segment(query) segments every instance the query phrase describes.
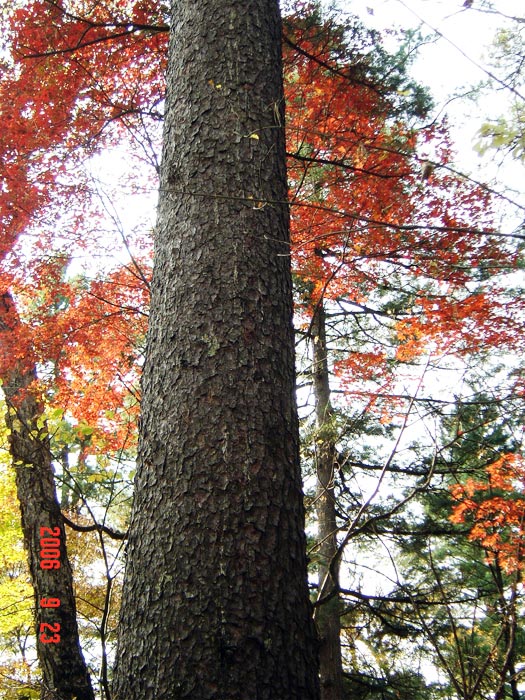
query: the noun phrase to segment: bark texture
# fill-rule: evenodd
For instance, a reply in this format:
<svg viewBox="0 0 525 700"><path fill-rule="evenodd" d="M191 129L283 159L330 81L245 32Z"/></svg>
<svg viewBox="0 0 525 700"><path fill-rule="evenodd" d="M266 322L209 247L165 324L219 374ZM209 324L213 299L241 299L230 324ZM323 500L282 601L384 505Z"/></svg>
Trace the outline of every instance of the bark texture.
<svg viewBox="0 0 525 700"><path fill-rule="evenodd" d="M0 376L7 406L6 422L10 432L10 451L16 471L16 483L21 512L22 527L34 592L37 650L42 676L41 700L95 700L87 668L80 649L72 573L67 555L65 529L56 493L49 439L41 405L34 393L36 374L29 352L24 352L12 342L19 334L20 322L10 293L4 293L0 299L0 338L3 348ZM51 533L60 530L60 568L48 570L40 569L40 527L50 528ZM60 624L58 643L42 643L40 636L40 623ZM41 598L55 598L60 600L60 607L46 609L40 605ZM46 639L54 638L54 632L45 627ZM10 354L12 362L7 363ZM53 537L48 532L45 537Z"/></svg>
<svg viewBox="0 0 525 700"><path fill-rule="evenodd" d="M113 700L311 700L319 698L315 638L307 589L304 524L295 399L289 233L286 185L281 64L281 25L277 0L175 0L172 9L172 31L167 79L168 93L147 359L144 371L139 465L130 533Z"/></svg>
<svg viewBox="0 0 525 700"><path fill-rule="evenodd" d="M334 468L336 461L336 450L333 424L333 411L331 406L326 337L326 316L324 304L320 301L315 311L311 327L311 332L313 339L314 391L316 412L317 440L316 471L317 475L316 510L318 525L319 591L315 619L320 639L320 662L321 700L341 700L344 696L341 644L341 602L339 592L339 564L337 534L336 501L334 486Z"/></svg>

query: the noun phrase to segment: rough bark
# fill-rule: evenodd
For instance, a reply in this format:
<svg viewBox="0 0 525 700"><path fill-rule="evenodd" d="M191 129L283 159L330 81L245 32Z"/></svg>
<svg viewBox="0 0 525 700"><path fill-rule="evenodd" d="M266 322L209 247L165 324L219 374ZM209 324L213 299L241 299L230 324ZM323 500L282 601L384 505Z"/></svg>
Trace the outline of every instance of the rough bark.
<svg viewBox="0 0 525 700"><path fill-rule="evenodd" d="M80 647L71 567L67 556L65 530L56 493L49 441L41 404L34 392L36 370L29 353L22 355L12 342L20 327L20 322L10 293L4 293L0 300L0 341L3 346L3 359L8 355L6 348L12 346L11 363L4 361L0 363L0 377L7 407L6 422L10 431L9 444L16 475L17 493L21 511L22 528L34 592L37 650L42 676L41 700L95 700L88 672ZM40 528L50 528L43 536L51 538L51 533L60 532L60 568L47 570L41 568ZM53 639L58 622L60 642L43 644L41 638L41 623L54 625L53 629L44 627L45 639ZM42 598L54 598L60 601L59 607L41 607Z"/></svg>
<svg viewBox="0 0 525 700"><path fill-rule="evenodd" d="M283 119L280 18L277 0L180 0L173 2L172 29L167 80L168 92L147 357L143 378L142 417L135 499L131 523L115 676L114 700L249 700L312 700L318 697L316 648L307 587L304 525L295 400L291 285Z"/></svg>
<svg viewBox="0 0 525 700"><path fill-rule="evenodd" d="M311 331L313 342L314 386L317 432L316 471L317 477L316 500L316 513L318 525L318 543L317 555L319 562L319 575L318 606L316 610L315 619L320 639L320 664L321 700L343 700L343 673L340 634L341 602L339 592L339 569L336 510L336 500L334 486L334 467L336 460L336 450L332 423L333 411L331 406L326 337L326 315L324 306L321 300L316 308L311 326Z"/></svg>

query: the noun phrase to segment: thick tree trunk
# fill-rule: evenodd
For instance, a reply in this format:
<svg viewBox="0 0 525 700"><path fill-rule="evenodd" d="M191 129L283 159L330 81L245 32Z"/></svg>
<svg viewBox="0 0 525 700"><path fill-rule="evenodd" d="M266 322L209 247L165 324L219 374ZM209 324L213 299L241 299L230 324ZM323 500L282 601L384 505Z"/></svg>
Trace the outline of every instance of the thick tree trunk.
<svg viewBox="0 0 525 700"><path fill-rule="evenodd" d="M307 588L304 525L295 400L291 285L283 119L280 18L277 0L176 0L173 4L166 121L147 359L144 371L141 434L135 499L130 531L116 667L115 700L309 700L319 697L314 633Z"/></svg>
<svg viewBox="0 0 525 700"><path fill-rule="evenodd" d="M317 475L316 511L318 525L318 536L319 582L318 599L319 605L316 609L315 619L320 639L320 664L321 700L343 700L343 674L340 633L341 603L339 593L339 568L336 511L336 503L334 485L334 469L336 452L332 422L333 414L331 403L327 355L326 332L326 316L324 306L321 300L316 308L311 326L311 332L313 340L314 385L317 431L316 471Z"/></svg>
<svg viewBox="0 0 525 700"><path fill-rule="evenodd" d="M7 350L11 345L13 365L2 360L0 371L3 391L7 406L6 422L10 432L10 449L16 472L17 495L20 503L23 534L35 596L35 608L37 651L42 674L41 700L95 700L90 680L80 648L71 568L67 556L65 530L56 494L49 441L41 405L34 394L35 366L28 356L16 358L21 349L12 343L12 336L16 335L20 324L13 301L9 293L3 293L0 302L0 340L3 346L2 358L6 359ZM59 568L44 569L40 566L44 559L42 552L54 555L58 550L59 558L44 561L59 561ZM48 608L44 600L52 599Z"/></svg>

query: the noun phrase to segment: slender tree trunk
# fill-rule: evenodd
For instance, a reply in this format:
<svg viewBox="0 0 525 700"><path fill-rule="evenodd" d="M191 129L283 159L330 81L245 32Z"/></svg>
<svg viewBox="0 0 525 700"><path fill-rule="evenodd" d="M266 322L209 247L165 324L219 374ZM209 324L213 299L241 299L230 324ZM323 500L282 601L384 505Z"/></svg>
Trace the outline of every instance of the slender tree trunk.
<svg viewBox="0 0 525 700"><path fill-rule="evenodd" d="M321 300L316 308L312 322L311 330L313 341L314 385L317 431L316 471L317 476L316 511L318 526L318 537L319 579L318 602L322 601L316 609L315 618L320 640L320 664L321 696L322 700L343 700L343 675L340 633L341 603L339 593L339 560L336 556L338 549L337 537L336 504L334 485L334 468L336 452L332 422L333 414L330 398L330 389L327 356L325 308Z"/></svg>
<svg viewBox="0 0 525 700"><path fill-rule="evenodd" d="M23 535L28 557L35 598L35 608L37 651L43 680L41 700L95 700L90 680L80 647L71 567L67 556L65 530L55 488L49 440L41 406L33 392L36 375L34 364L28 354L24 356L13 341L21 325L10 293L3 293L0 302L0 340L3 346L3 359L8 354L6 350L10 347L13 364L1 361L1 380L7 406L6 422L10 432L10 451L16 471L17 494L20 503ZM42 551L54 554L58 548L59 558L45 561L59 561L59 568L41 569ZM42 599L60 601L58 606L45 607Z"/></svg>
<svg viewBox="0 0 525 700"><path fill-rule="evenodd" d="M175 0L172 5L172 31L167 78L168 92L147 359L144 371L139 461L120 624L114 692L115 700L313 700L318 698L316 647L307 586L304 523L294 388L294 352L281 67L281 26L277 0Z"/></svg>
<svg viewBox="0 0 525 700"><path fill-rule="evenodd" d="M510 594L504 583L503 572L499 562L496 562L492 568L494 579L498 587L499 608L503 630L503 638L502 661L499 671L500 682L499 687L495 689L494 700L504 700L507 696L507 683L510 690L509 697L513 700L520 700L520 694L517 681L515 660L517 621L517 586L521 579L521 574L517 574L517 580L511 586Z"/></svg>

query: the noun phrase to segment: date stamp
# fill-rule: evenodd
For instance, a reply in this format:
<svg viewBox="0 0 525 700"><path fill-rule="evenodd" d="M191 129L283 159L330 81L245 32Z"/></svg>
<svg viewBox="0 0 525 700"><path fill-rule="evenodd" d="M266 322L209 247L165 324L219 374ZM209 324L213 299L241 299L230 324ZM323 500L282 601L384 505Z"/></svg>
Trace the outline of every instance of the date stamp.
<svg viewBox="0 0 525 700"><path fill-rule="evenodd" d="M60 569L60 527L40 527L40 568L43 570L55 570ZM39 639L44 644L60 643L60 623L41 622L39 628ZM40 599L40 608L45 609L52 609L60 607L60 599L55 597L44 597Z"/></svg>

